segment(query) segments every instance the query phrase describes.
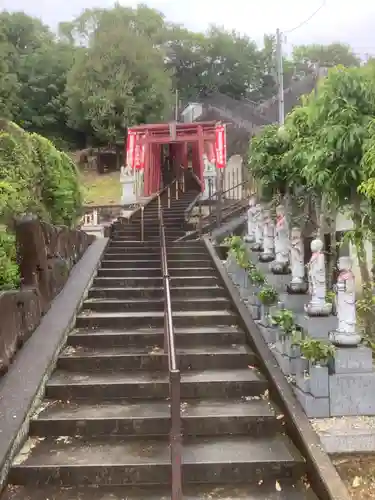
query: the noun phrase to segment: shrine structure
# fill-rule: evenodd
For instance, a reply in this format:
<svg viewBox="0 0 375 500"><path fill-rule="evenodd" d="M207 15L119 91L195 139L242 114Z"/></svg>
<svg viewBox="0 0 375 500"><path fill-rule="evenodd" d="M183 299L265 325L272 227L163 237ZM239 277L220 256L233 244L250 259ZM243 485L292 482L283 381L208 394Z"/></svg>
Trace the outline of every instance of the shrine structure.
<svg viewBox="0 0 375 500"><path fill-rule="evenodd" d="M135 173L135 188L138 197L143 196L151 196L173 180L178 174L181 168L186 169L191 168L203 192L206 178L205 171L212 171L216 176L216 168L224 168L226 164L226 144L225 125L219 122L211 121L212 122L189 123L177 123L179 122L140 125L129 128L126 141L126 171Z"/></svg>

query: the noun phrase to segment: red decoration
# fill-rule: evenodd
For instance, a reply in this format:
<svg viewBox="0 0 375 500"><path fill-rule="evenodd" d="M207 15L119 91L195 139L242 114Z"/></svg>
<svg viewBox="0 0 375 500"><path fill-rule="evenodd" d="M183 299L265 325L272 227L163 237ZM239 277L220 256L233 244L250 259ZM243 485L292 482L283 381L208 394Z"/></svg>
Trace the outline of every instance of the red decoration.
<svg viewBox="0 0 375 500"><path fill-rule="evenodd" d="M215 139L216 161L216 168L225 168L226 164L226 134L225 125L216 125L215 130Z"/></svg>

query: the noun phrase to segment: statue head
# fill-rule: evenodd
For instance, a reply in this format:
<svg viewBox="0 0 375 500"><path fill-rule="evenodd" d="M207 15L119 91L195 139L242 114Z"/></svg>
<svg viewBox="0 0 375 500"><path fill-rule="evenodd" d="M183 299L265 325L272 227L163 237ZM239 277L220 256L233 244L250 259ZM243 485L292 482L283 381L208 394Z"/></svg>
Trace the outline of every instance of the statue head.
<svg viewBox="0 0 375 500"><path fill-rule="evenodd" d="M301 231L299 227L292 227L291 232L291 238L292 242L294 240L296 241L301 239Z"/></svg>
<svg viewBox="0 0 375 500"><path fill-rule="evenodd" d="M343 256L338 259L338 268L340 272L343 271L350 271L352 268L352 259L348 256Z"/></svg>
<svg viewBox="0 0 375 500"><path fill-rule="evenodd" d="M249 200L249 207L254 207L256 204L256 197L255 193L251 193Z"/></svg>
<svg viewBox="0 0 375 500"><path fill-rule="evenodd" d="M322 240L318 239L313 239L310 246L311 248L312 253L321 252L323 248L323 244Z"/></svg>

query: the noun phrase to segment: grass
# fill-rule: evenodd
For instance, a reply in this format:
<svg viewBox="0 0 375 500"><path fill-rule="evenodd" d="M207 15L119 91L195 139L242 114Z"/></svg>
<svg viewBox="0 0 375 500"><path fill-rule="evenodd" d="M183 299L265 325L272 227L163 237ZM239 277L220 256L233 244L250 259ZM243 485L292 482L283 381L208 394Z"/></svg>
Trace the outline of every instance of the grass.
<svg viewBox="0 0 375 500"><path fill-rule="evenodd" d="M83 170L81 173L84 195L84 203L87 205L115 205L120 203L121 199L121 191L120 176L119 172L113 172L100 175L94 170Z"/></svg>
<svg viewBox="0 0 375 500"><path fill-rule="evenodd" d="M357 455L353 456L338 456L333 459L333 461L340 475L346 484L353 500L366 500L375 499L375 455Z"/></svg>

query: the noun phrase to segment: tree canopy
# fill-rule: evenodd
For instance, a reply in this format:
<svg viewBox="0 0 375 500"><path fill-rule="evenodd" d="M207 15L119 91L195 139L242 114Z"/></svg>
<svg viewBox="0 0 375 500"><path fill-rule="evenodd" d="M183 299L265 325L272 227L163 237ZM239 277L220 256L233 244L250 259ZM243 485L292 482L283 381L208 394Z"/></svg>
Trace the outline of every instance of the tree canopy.
<svg viewBox="0 0 375 500"><path fill-rule="evenodd" d="M177 90L182 103L212 92L219 92L236 99L246 98L257 102L265 100L275 95L275 36L265 34L263 46L259 46L248 36L213 25L204 33L190 31L183 26L170 23L161 12L141 4L134 9L116 4L111 8L86 9L72 22L61 22L57 34L40 21L21 12L11 13L4 11L0 13L0 117L11 119L28 131L44 135L63 147L122 142L126 127L133 124L162 121L171 118ZM284 83L286 88L298 74L309 69L309 64L358 66L359 60L346 44L335 43L327 46L314 45L295 47L291 58L284 58Z"/></svg>

